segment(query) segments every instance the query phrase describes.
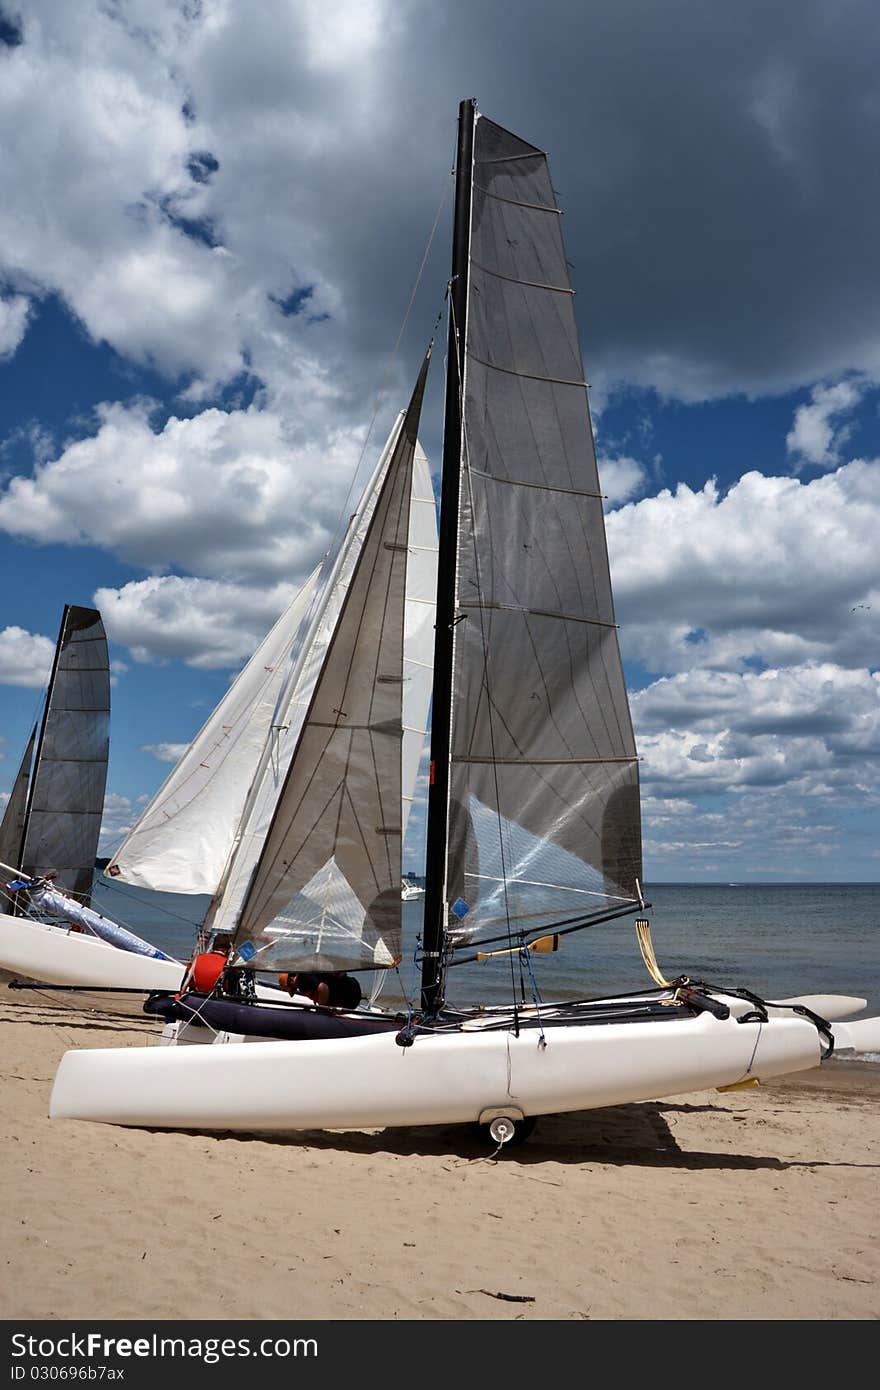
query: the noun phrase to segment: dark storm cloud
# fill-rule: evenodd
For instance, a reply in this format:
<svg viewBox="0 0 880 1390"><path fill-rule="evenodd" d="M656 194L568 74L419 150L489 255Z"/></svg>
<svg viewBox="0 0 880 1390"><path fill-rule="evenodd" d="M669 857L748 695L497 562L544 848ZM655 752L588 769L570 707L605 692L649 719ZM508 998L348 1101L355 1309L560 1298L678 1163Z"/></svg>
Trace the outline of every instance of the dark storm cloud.
<svg viewBox="0 0 880 1390"><path fill-rule="evenodd" d="M875 375L880 367L880 291L876 271L880 200L876 153L880 134L880 28L875 5L858 0L834 4L797 0L731 5L694 0L531 4L453 2L411 6L406 31L374 57L387 93L387 108L379 110L369 168L362 147L344 199L352 206L384 199L388 210L383 235L366 245L356 237L361 220L353 214L351 242L334 230L348 295L363 306L356 325L371 328L401 311L400 277L422 247L444 167L451 161L457 100L474 94L487 114L548 150L562 205L590 376L641 383L690 400L736 392L770 394L854 368Z"/></svg>

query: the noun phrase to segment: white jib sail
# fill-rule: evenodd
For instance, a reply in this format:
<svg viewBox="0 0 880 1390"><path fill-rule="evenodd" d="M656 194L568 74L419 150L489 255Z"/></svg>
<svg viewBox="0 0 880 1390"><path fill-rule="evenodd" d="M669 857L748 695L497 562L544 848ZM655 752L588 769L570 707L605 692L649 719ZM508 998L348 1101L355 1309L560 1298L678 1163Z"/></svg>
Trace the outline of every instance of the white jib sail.
<svg viewBox="0 0 880 1390"><path fill-rule="evenodd" d="M268 832L302 728L403 422L402 411L393 427L309 619L309 631L298 650L281 693L270 739L256 780L213 917L206 923L212 930L234 932L238 915ZM434 606L436 595L437 534L436 515L428 463L420 445L415 452L408 541L410 550L405 607L404 685L403 826L413 799L427 719L432 679Z"/></svg>
<svg viewBox="0 0 880 1390"><path fill-rule="evenodd" d="M280 689L288 668L289 654L315 594L321 567L317 567L255 652L136 823L106 869L111 878L148 889L193 894L215 894L232 848L249 791L268 737Z"/></svg>
<svg viewBox="0 0 880 1390"><path fill-rule="evenodd" d="M408 820L415 796L420 760L425 742L433 679L433 658L436 603L438 538L437 515L429 464L421 445L417 443L414 456L408 543L408 557L404 614L403 678L402 805L402 831L405 838Z"/></svg>
<svg viewBox="0 0 880 1390"><path fill-rule="evenodd" d="M418 420L430 357L427 353L413 391L304 720L296 749L236 925L235 942L239 958L249 961L255 951L262 969L369 969L388 967L401 957L401 902L400 895L403 769L402 757L405 617Z"/></svg>

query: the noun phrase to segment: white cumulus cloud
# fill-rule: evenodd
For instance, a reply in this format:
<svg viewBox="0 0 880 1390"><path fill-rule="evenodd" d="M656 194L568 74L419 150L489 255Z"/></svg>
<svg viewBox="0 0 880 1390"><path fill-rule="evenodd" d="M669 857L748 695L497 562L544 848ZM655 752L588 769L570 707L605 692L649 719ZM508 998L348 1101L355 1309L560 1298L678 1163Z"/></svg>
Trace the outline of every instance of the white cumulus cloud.
<svg viewBox="0 0 880 1390"><path fill-rule="evenodd" d="M160 761L168 763L177 763L190 745L183 743L175 743L164 742L157 744L143 745L141 750L151 754Z"/></svg>
<svg viewBox="0 0 880 1390"><path fill-rule="evenodd" d="M13 295L7 298L0 298L0 360L13 355L25 335L30 305L29 301L24 295Z"/></svg>
<svg viewBox="0 0 880 1390"><path fill-rule="evenodd" d="M822 663L788 669L738 673L701 670L662 679L631 696L644 784L663 799L734 789L798 786L800 796L819 789L880 791L880 674Z"/></svg>
<svg viewBox="0 0 880 1390"><path fill-rule="evenodd" d="M877 537L880 532L880 461L857 460L805 483L796 478L746 473L723 495L712 481L697 492L683 485L610 511L606 523L623 653L657 673L685 671L695 667L740 671L749 661L781 667L826 660L861 669L880 651L880 585L877 562Z"/></svg>
<svg viewBox="0 0 880 1390"><path fill-rule="evenodd" d="M163 576L130 583L119 589L101 588L94 597L111 639L127 647L137 662L162 662L179 659L198 669L236 668L249 657L293 596L296 586L278 585L266 590L189 577Z"/></svg>
<svg viewBox="0 0 880 1390"><path fill-rule="evenodd" d="M639 462L631 457L622 456L615 458L599 458L598 463L600 485L607 502L612 507L630 499L644 487L645 479L645 470Z"/></svg>
<svg viewBox="0 0 880 1390"><path fill-rule="evenodd" d="M172 567L212 577L267 580L307 574L327 548L339 519L339 509L357 461L359 440L350 432L338 431L320 444L301 441L272 411L207 409L193 418L170 418L159 432L152 430L148 404L103 406L98 433L70 444L55 458L36 465L32 475L12 477L0 499L0 527L12 535L37 541L99 546L131 564L158 571Z"/></svg>
<svg viewBox="0 0 880 1390"><path fill-rule="evenodd" d="M40 688L48 684L56 643L45 636L30 633L18 626L8 626L0 632L0 683L17 686Z"/></svg>
<svg viewBox="0 0 880 1390"><path fill-rule="evenodd" d="M786 438L787 449L798 461L825 467L834 467L840 460L840 450L849 436L850 428L845 419L863 397L865 384L849 380L828 386L822 385L813 388L810 402L797 408L793 425Z"/></svg>
<svg viewBox="0 0 880 1390"><path fill-rule="evenodd" d="M100 857L110 856L119 845L132 826L140 811L129 797L110 791L105 796L101 828L99 836L98 853Z"/></svg>

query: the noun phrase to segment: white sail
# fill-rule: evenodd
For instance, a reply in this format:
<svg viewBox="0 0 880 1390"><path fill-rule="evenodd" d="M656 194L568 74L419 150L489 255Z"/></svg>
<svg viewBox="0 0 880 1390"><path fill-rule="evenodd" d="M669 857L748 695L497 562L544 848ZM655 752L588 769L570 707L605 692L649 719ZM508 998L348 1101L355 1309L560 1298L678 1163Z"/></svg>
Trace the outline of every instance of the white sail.
<svg viewBox="0 0 880 1390"><path fill-rule="evenodd" d="M244 959L246 944L266 968L325 970L386 967L399 960L401 927L400 872L402 825L404 634L412 513L412 482L419 416L430 357L428 352L400 430L333 631L266 839L237 922L235 944Z"/></svg>
<svg viewBox="0 0 880 1390"><path fill-rule="evenodd" d="M399 414L339 549L328 566L327 577L310 614L308 628L282 689L273 723L274 735L265 749L242 822L242 832L233 850L209 926L212 930L235 932L238 916L275 813L276 807L303 725L399 435L404 412ZM404 665L403 825L413 800L430 699L437 547L436 513L427 460L420 446L416 449L408 538L410 553L405 611Z"/></svg>
<svg viewBox="0 0 880 1390"><path fill-rule="evenodd" d="M408 542L408 558L404 612L403 676L402 827L404 838L415 795L420 761L425 741L433 677L433 655L436 602L438 537L436 508L428 460L417 442L414 456Z"/></svg>
<svg viewBox="0 0 880 1390"><path fill-rule="evenodd" d="M193 894L215 893L236 836L246 798L269 734L278 694L286 673L289 653L315 594L321 566L317 567L255 652L136 823L105 871L111 878L148 889Z"/></svg>

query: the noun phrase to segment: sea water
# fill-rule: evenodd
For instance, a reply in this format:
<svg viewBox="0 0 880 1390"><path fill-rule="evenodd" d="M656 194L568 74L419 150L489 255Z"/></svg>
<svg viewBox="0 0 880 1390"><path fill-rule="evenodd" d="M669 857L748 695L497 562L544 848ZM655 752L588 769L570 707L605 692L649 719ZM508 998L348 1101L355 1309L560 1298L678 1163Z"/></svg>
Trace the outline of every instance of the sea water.
<svg viewBox="0 0 880 1390"><path fill-rule="evenodd" d="M645 890L657 963L668 980L681 975L722 987L745 987L769 1000L813 993L846 994L868 999L863 1016L880 1014L880 884L666 884L649 885ZM642 962L630 916L561 937L559 952L528 955L528 965L544 1000L594 997L650 988L653 984ZM187 959L208 904L208 898L151 893L101 879L93 896L93 905L176 957ZM511 977L519 985L519 959L504 956L449 971L449 999L456 1004L503 1003L511 997ZM419 970L413 959L421 932L424 897L403 903L404 955L398 970L387 976L383 999L418 998Z"/></svg>

